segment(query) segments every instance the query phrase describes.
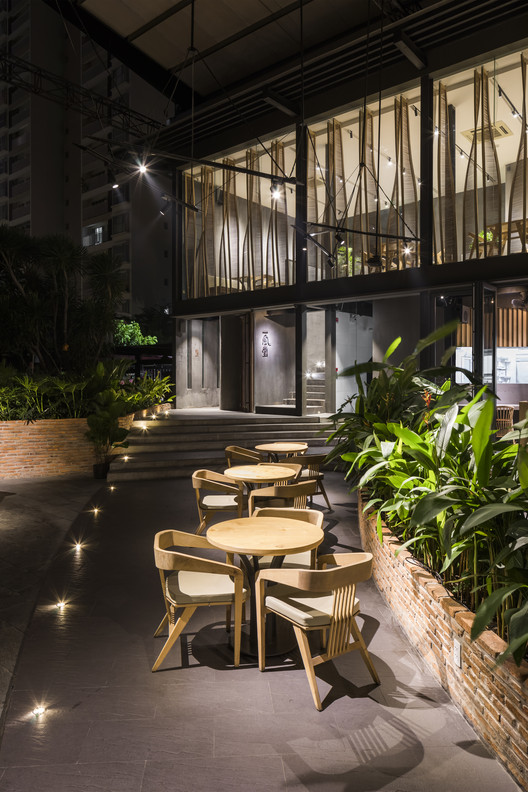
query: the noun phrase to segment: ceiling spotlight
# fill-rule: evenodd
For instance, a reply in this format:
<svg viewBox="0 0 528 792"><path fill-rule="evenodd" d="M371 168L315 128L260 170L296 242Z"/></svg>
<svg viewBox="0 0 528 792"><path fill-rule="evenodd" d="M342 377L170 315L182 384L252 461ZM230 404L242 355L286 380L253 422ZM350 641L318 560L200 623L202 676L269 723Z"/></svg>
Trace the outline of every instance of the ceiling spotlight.
<svg viewBox="0 0 528 792"><path fill-rule="evenodd" d="M165 216L167 210L169 206L169 201L166 199L164 199L162 206L159 211L160 211L160 215Z"/></svg>
<svg viewBox="0 0 528 792"><path fill-rule="evenodd" d="M392 159L393 158L389 157L388 156L387 161L388 166L392 166Z"/></svg>
<svg viewBox="0 0 528 792"><path fill-rule="evenodd" d="M117 179L114 174L110 171L109 170L108 177L109 175L109 180L112 186L112 189L118 189L119 187L119 183Z"/></svg>
<svg viewBox="0 0 528 792"><path fill-rule="evenodd" d="M281 193L280 189L280 185L278 181L274 179L273 179L271 183L270 192L271 190L271 197L275 200L279 198Z"/></svg>
<svg viewBox="0 0 528 792"><path fill-rule="evenodd" d="M335 267L336 263L334 256L330 255L329 257L328 255L327 263L330 268L331 268Z"/></svg>
<svg viewBox="0 0 528 792"><path fill-rule="evenodd" d="M370 258L366 261L368 266L377 267L382 267L383 263L381 257L379 254L380 253L376 253L369 257Z"/></svg>
<svg viewBox="0 0 528 792"><path fill-rule="evenodd" d="M37 706L32 710L32 714L38 717L40 715L44 713L45 711L45 707L41 706Z"/></svg>
<svg viewBox="0 0 528 792"><path fill-rule="evenodd" d="M437 126L436 126L434 131L434 135L437 136L439 135L439 130Z"/></svg>
<svg viewBox="0 0 528 792"><path fill-rule="evenodd" d="M411 252L411 250L409 246L405 246L403 250L403 251L405 255L409 255Z"/></svg>
<svg viewBox="0 0 528 792"><path fill-rule="evenodd" d="M143 174L146 173L147 169L146 165L142 163L139 167L139 173Z"/></svg>
<svg viewBox="0 0 528 792"><path fill-rule="evenodd" d="M345 242L345 241L341 233L337 232L335 236L336 245L339 247L344 246Z"/></svg>

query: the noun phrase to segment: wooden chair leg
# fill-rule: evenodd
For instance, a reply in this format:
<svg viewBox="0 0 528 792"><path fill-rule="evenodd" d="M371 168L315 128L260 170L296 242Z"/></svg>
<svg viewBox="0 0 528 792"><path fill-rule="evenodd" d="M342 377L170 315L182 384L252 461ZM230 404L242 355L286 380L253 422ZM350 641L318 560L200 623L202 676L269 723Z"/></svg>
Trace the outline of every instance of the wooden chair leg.
<svg viewBox="0 0 528 792"><path fill-rule="evenodd" d="M322 706L316 680L307 634L301 628L294 624L293 627L305 669L308 679L313 699L317 710L322 711Z"/></svg>
<svg viewBox="0 0 528 792"><path fill-rule="evenodd" d="M353 617L351 620L351 630L355 639L359 644L359 650L364 661L375 683L380 685L380 680L369 653L362 635Z"/></svg>
<svg viewBox="0 0 528 792"><path fill-rule="evenodd" d="M169 636L164 646L154 664L152 668L152 672L156 671L165 658L187 624L197 606L193 605L185 608L182 614L171 630L169 626Z"/></svg>
<svg viewBox="0 0 528 792"><path fill-rule="evenodd" d="M235 613L234 624L234 666L237 667L240 665L241 641L242 612L243 604L242 599L238 598L235 602L234 609Z"/></svg>
<svg viewBox="0 0 528 792"><path fill-rule="evenodd" d="M162 631L169 620L169 616L166 612L165 614L154 634L154 637L157 637Z"/></svg>
<svg viewBox="0 0 528 792"><path fill-rule="evenodd" d="M256 606L257 624L258 659L259 665L259 671L265 671L265 636L266 614L264 605L257 600Z"/></svg>
<svg viewBox="0 0 528 792"><path fill-rule="evenodd" d="M332 512L332 508L323 483L321 480L318 480L318 488L325 500L328 508Z"/></svg>

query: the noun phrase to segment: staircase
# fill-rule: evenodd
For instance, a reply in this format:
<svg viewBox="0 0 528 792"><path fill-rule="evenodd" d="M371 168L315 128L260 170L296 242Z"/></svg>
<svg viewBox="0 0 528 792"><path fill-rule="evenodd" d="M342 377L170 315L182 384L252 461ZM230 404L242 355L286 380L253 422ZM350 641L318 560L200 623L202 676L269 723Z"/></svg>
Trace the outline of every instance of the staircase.
<svg viewBox="0 0 528 792"><path fill-rule="evenodd" d="M107 478L109 482L144 479L188 477L196 469L205 468L222 471L226 468L224 452L227 445L238 445L252 449L256 444L284 440L308 442L310 452L322 453L330 449L324 442L334 427L324 416L291 416L233 413L223 414L205 410L202 418L199 410L192 411L191 415L173 409L157 419L143 419L134 421L128 436L128 448L112 462Z"/></svg>
<svg viewBox="0 0 528 792"><path fill-rule="evenodd" d="M306 385L306 410L308 414L315 414L326 412L325 389L326 389L324 372L311 372L307 378ZM295 392L291 391L288 398L283 399L284 405L295 405Z"/></svg>

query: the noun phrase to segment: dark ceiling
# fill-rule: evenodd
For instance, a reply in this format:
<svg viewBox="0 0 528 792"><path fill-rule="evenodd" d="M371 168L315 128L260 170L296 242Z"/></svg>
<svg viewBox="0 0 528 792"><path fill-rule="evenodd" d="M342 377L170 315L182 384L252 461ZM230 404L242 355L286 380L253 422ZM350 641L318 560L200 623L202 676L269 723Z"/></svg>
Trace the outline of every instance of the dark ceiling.
<svg viewBox="0 0 528 792"><path fill-rule="evenodd" d="M195 154L203 156L278 130L304 116L310 119L394 84L414 81L422 75L514 44L524 46L528 30L528 3L524 0L412 0L193 0L43 0L173 100L175 111L157 137L156 148L181 154L189 153L192 132Z"/></svg>

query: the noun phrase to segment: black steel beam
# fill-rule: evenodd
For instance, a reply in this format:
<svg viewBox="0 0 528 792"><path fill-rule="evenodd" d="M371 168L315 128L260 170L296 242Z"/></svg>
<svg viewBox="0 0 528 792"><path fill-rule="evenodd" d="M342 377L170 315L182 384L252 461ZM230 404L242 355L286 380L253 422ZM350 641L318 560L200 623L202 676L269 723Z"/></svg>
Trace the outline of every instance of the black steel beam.
<svg viewBox="0 0 528 792"><path fill-rule="evenodd" d="M41 0L68 22L72 24L106 50L110 52L124 64L163 94L170 96L173 102L182 109L190 108L191 104L191 90L186 84L180 81L176 89L176 77L147 55L83 8L82 4L68 0Z"/></svg>
<svg viewBox="0 0 528 792"><path fill-rule="evenodd" d="M528 267L528 252L508 256L483 259L410 269L319 281L250 292L246 291L212 297L178 301L173 308L174 315L180 317L214 315L245 310L309 303L322 304L329 302L335 303L372 298L377 295L418 292L441 287L454 286L482 281L493 283L505 282L527 277Z"/></svg>

